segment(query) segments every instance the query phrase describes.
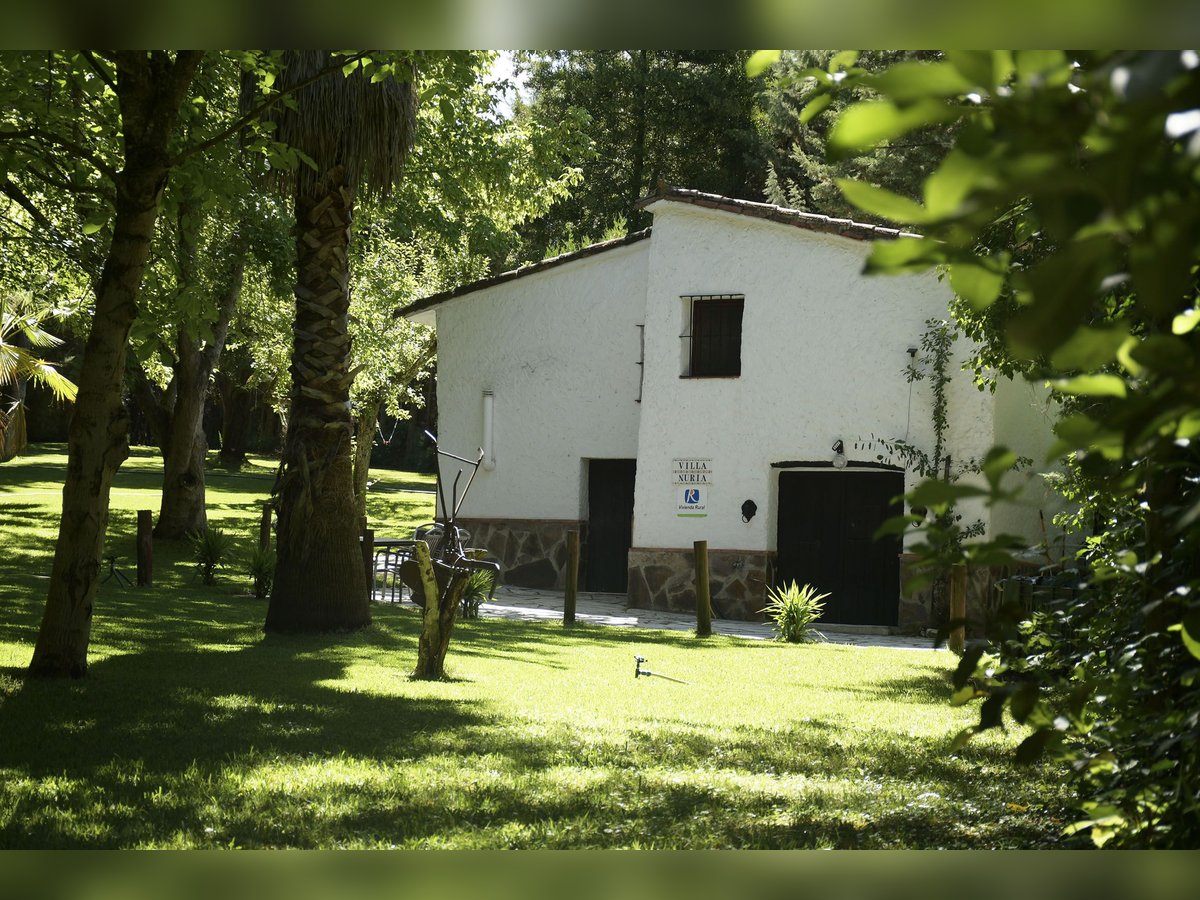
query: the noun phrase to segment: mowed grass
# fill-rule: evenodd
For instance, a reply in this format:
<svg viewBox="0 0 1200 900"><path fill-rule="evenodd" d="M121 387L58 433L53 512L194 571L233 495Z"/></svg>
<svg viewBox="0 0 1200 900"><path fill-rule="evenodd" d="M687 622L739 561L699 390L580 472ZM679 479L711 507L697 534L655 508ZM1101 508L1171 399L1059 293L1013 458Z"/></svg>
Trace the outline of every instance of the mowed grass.
<svg viewBox="0 0 1200 900"><path fill-rule="evenodd" d="M90 677L76 683L25 681L51 564L64 456L59 446L0 467L0 847L1033 847L1053 842L1071 817L1065 784L1055 769L1017 769L1009 760L1020 733L995 733L952 755L949 740L975 713L946 705L950 654L815 645L795 646L660 632L480 619L459 624L448 658L449 681L412 682L419 620L416 608L377 604L372 626L357 633L307 637L263 636L264 602L250 597L248 576L234 567L209 588L194 579L186 547L158 544L153 589L100 588L93 628ZM240 474L209 472L210 519L250 548L275 469L262 459ZM135 509L158 508L159 462L150 451L136 451L116 478L108 546L132 568ZM382 471L369 513L379 534L404 534L433 511L429 477ZM633 678L635 653L648 657L650 668L688 681Z"/></svg>

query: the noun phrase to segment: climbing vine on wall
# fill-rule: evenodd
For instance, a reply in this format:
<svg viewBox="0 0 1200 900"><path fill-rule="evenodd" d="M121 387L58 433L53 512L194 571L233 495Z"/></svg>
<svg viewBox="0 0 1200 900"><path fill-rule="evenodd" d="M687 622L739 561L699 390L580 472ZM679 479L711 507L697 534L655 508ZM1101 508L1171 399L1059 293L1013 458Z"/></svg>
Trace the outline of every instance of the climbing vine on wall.
<svg viewBox="0 0 1200 900"><path fill-rule="evenodd" d="M942 319L932 318L926 321L926 330L920 340L920 358L914 354L904 371L905 378L910 384L930 378L933 403L931 415L934 432L934 446L932 455L902 439L892 442L889 447L904 463L905 467L912 469L921 477L937 477L944 464L943 460L948 424L948 407L946 388L951 379L948 369L952 344L959 335L952 322Z"/></svg>

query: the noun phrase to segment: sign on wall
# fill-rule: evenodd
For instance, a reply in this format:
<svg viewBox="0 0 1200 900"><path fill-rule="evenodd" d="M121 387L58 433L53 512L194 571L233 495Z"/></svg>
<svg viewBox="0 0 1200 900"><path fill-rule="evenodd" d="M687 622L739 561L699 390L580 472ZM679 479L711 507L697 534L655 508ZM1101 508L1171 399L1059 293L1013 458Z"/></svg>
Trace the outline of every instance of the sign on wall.
<svg viewBox="0 0 1200 900"><path fill-rule="evenodd" d="M707 515L708 494L712 484L712 467L710 458L674 458L673 463L673 489L675 493L677 509L677 517L703 517Z"/></svg>

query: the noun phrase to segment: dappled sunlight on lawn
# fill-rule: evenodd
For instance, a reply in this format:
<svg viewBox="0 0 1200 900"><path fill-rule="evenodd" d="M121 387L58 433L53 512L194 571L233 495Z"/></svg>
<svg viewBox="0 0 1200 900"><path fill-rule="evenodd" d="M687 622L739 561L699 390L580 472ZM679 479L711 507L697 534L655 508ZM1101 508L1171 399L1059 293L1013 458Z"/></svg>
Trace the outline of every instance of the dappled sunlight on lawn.
<svg viewBox="0 0 1200 900"><path fill-rule="evenodd" d="M236 846L627 847L1029 846L1048 840L1060 831L1065 788L1043 772L1015 770L1007 754L1021 735L992 733L951 755L948 742L972 713L946 705L949 657L822 645L796 646L681 633L484 619L460 622L450 647L446 682L411 681L420 618L414 607L374 604L372 625L352 634L265 637L261 629L267 603L249 596L249 580L235 560L210 588L195 579L186 543L157 545L153 589L122 589L109 581L98 594L89 677L79 683L24 680L41 612L56 526L57 497L37 497L4 506L0 585L0 844L4 847ZM248 547L257 533L257 511L272 478L267 474L209 479L210 516ZM379 492L371 497L372 515L398 534L432 514L429 494ZM117 509L108 544L132 560L133 515ZM0 484L19 496L23 476L45 481L44 470L4 464ZM634 655L689 684L634 678ZM153 468L141 457L130 477L154 481ZM406 486L424 482L410 473L389 473Z"/></svg>

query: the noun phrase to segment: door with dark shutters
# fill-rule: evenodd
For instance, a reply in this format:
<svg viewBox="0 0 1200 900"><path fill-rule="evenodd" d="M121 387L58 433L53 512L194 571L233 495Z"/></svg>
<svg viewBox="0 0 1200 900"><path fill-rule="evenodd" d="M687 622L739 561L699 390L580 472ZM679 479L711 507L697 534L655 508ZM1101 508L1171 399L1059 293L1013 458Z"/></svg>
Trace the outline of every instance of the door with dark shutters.
<svg viewBox="0 0 1200 900"><path fill-rule="evenodd" d="M628 552L632 545L632 531L636 461L623 459L595 459L588 462L588 520L586 566L586 589L590 591L625 593L628 588Z"/></svg>
<svg viewBox="0 0 1200 900"><path fill-rule="evenodd" d="M813 584L821 592L829 592L822 621L839 624L896 625L898 616L900 539L892 536L874 541L875 530L887 519L901 513L902 507L892 500L903 493L903 473L887 471L873 472L816 471L780 473L777 543L777 567L779 583Z"/></svg>

